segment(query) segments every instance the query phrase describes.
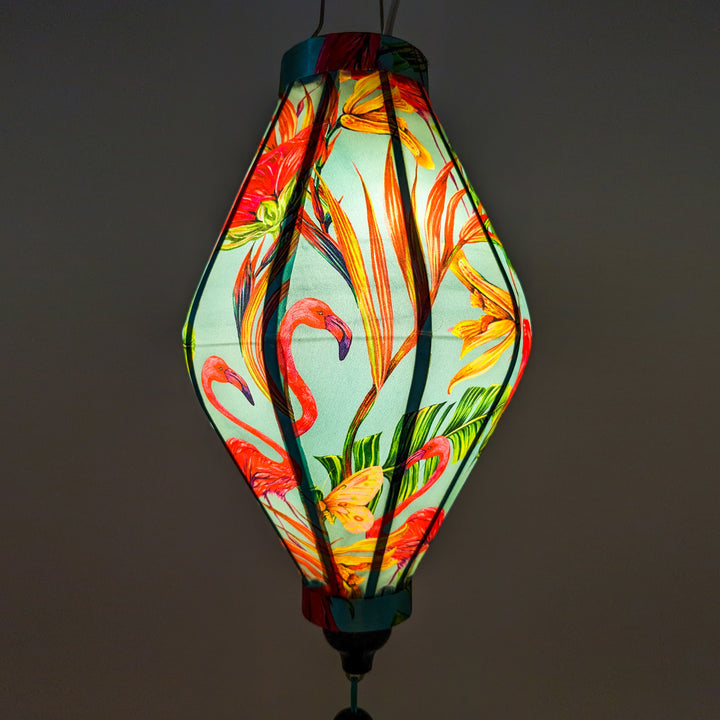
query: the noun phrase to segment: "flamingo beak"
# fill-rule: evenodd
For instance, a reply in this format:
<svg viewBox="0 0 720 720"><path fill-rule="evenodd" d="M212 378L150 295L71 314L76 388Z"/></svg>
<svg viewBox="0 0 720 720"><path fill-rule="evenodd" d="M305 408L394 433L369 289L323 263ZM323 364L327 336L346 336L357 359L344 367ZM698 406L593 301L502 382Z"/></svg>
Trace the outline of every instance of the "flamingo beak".
<svg viewBox="0 0 720 720"><path fill-rule="evenodd" d="M408 457L405 463L405 467L406 469L417 462L424 459L426 453L424 448L422 448L417 451Z"/></svg>
<svg viewBox="0 0 720 720"><path fill-rule="evenodd" d="M325 322L326 329L337 339L339 346L339 359L342 361L346 357L350 347L352 339L352 334L349 327L339 318L334 315L327 315Z"/></svg>
<svg viewBox="0 0 720 720"><path fill-rule="evenodd" d="M227 382L241 390L252 406L255 404L251 393L249 387L242 377L233 370L229 368L224 371L224 374Z"/></svg>

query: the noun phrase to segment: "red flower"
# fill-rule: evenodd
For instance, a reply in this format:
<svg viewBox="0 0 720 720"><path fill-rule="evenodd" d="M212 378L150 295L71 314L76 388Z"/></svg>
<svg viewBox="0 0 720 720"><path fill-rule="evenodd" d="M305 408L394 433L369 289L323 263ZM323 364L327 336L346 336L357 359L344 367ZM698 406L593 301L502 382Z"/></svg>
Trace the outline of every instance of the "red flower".
<svg viewBox="0 0 720 720"><path fill-rule="evenodd" d="M234 249L269 234L277 237L289 201L295 186L295 181L303 163L315 120L315 112L308 92L296 107L292 102L286 102L280 110L273 128L266 139L264 150L253 168L233 213L222 246L224 250ZM322 163L327 159L332 141L329 146L326 138L327 130L335 121L337 113L337 92L333 89L325 114L319 140L312 163Z"/></svg>
<svg viewBox="0 0 720 720"><path fill-rule="evenodd" d="M298 171L304 155L308 140L310 128L306 128L292 139L263 154L257 164L230 225L231 229L248 223L255 222L258 218L258 211L262 202L270 200L277 202L283 191L294 178Z"/></svg>

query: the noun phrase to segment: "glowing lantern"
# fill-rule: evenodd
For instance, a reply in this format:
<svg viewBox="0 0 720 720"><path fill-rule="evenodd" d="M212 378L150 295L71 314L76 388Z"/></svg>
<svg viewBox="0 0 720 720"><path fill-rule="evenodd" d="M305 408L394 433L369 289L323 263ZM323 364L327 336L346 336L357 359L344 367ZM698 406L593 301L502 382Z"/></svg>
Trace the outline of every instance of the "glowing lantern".
<svg viewBox="0 0 720 720"><path fill-rule="evenodd" d="M341 651L347 674L358 677L371 668L372 652L385 642L392 627L411 613L411 577L515 390L530 350L530 323L521 288L487 217L432 110L427 92L426 59L416 48L394 37L364 33L344 33L311 38L289 50L282 61L280 102L201 279L184 331L187 364L198 396L211 421L303 576L302 605L305 617L324 628L330 643Z"/></svg>

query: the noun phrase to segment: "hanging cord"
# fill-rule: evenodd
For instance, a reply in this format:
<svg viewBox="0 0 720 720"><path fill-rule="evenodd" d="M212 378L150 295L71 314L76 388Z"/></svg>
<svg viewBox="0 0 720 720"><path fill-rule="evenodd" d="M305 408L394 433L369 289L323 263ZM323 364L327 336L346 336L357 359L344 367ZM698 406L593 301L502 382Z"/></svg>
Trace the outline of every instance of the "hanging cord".
<svg viewBox="0 0 720 720"><path fill-rule="evenodd" d="M319 23L316 29L313 33L311 37L316 37L319 33L322 28L324 21L325 4L325 0L320 0L320 12Z"/></svg>
<svg viewBox="0 0 720 720"><path fill-rule="evenodd" d="M351 676L350 679L351 684L350 691L350 708L353 713L357 713L357 697L358 681L360 679L356 676Z"/></svg>
<svg viewBox="0 0 720 720"><path fill-rule="evenodd" d="M382 34L391 36L399 5L399 0L393 0L386 21L384 11L384 0L379 0L380 18L380 30ZM310 37L316 37L320 32L324 23L325 0L320 0L320 13L318 26Z"/></svg>
<svg viewBox="0 0 720 720"><path fill-rule="evenodd" d="M382 27L382 33L385 35L392 35L393 31L393 28L397 14L400 0L393 0L386 20L383 24L382 19L382 12L381 15L381 27L384 23L384 27Z"/></svg>

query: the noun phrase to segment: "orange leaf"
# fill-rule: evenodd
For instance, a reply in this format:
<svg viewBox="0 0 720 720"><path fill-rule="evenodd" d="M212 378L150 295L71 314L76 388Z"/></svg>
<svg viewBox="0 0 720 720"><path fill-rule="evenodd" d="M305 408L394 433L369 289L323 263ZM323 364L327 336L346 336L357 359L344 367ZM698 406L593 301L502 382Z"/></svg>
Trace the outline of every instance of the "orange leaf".
<svg viewBox="0 0 720 720"><path fill-rule="evenodd" d="M371 200L365 182L358 171L363 188L366 204L373 273L377 290L378 300L382 324L382 335L380 339L381 353L381 359L380 378L385 379L392 352L393 334L393 312L390 285L383 241L379 231Z"/></svg>
<svg viewBox="0 0 720 720"><path fill-rule="evenodd" d="M279 142L284 143L293 138L297 131L297 117L295 109L291 101L287 100L283 105L279 115L277 128L279 133Z"/></svg>
<svg viewBox="0 0 720 720"><path fill-rule="evenodd" d="M406 230L401 197L393 160L391 143L388 143L388 149L386 157L384 181L386 211L392 244L394 249L413 309L416 313L416 298L413 274L406 239Z"/></svg>
<svg viewBox="0 0 720 720"><path fill-rule="evenodd" d="M439 279L441 264L441 254L440 231L442 217L445 205L448 175L454 164L450 160L439 172L429 192L425 220L425 229L431 280L432 287L436 287Z"/></svg>
<svg viewBox="0 0 720 720"><path fill-rule="evenodd" d="M348 217L328 188L322 177L318 175L317 180L321 199L327 207L332 220L337 238L337 243L345 261L356 296L361 317L364 326L373 382L378 388L382 381L380 349L378 343L381 336L378 318L375 313L374 304L367 274L357 236Z"/></svg>

